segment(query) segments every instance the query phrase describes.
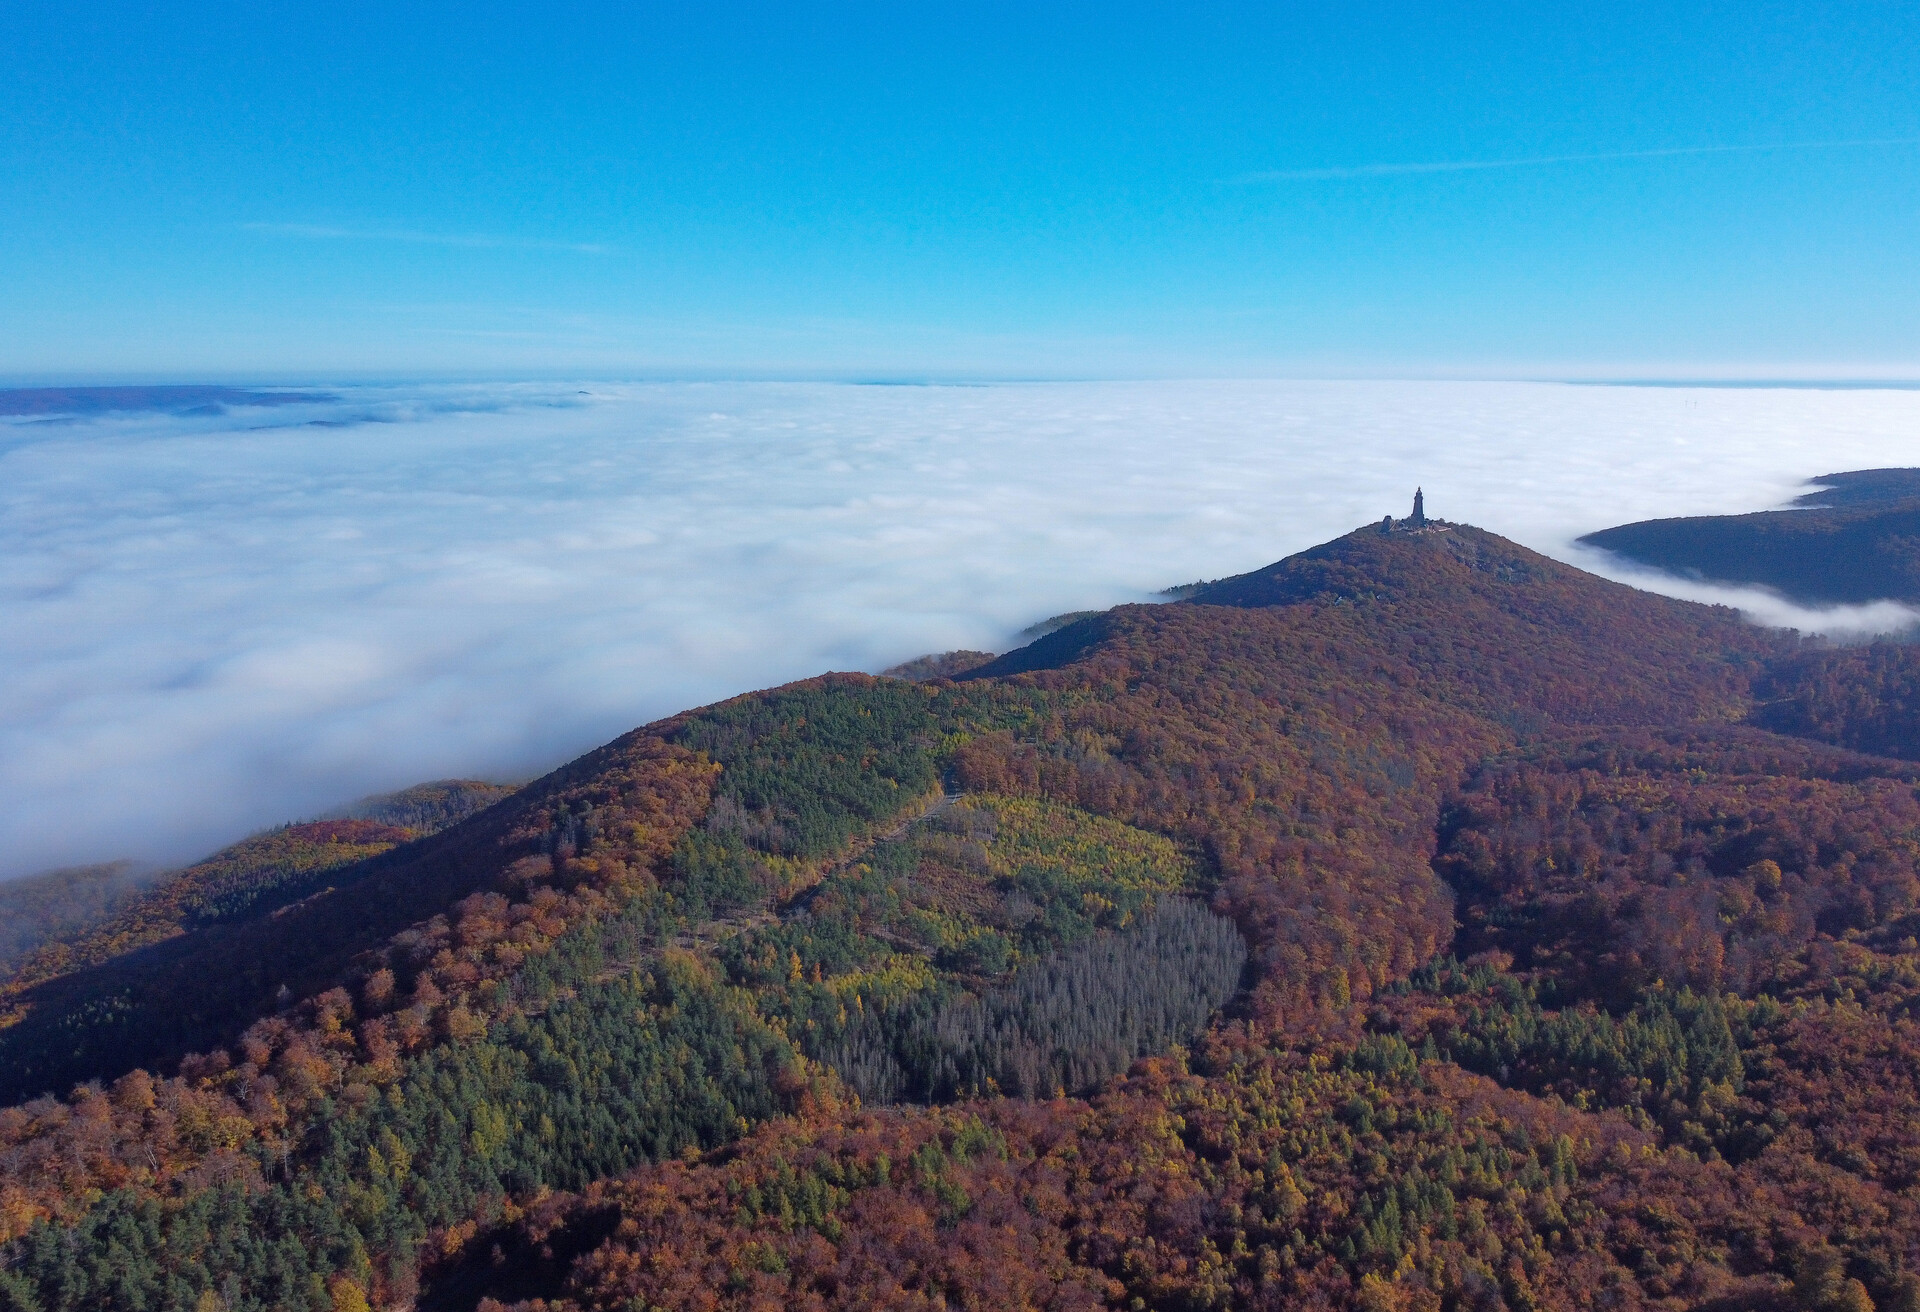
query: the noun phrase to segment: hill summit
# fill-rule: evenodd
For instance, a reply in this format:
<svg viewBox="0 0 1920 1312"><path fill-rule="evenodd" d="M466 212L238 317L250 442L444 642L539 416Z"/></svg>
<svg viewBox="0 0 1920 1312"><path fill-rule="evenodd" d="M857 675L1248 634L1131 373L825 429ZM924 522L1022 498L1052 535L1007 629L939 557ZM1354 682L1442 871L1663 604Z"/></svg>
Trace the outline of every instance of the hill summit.
<svg viewBox="0 0 1920 1312"><path fill-rule="evenodd" d="M626 1309L872 1306L1453 1309L1697 1306L1816 1309L1920 1307L1920 1139L1914 1127L1920 944L1920 667L1906 649L1830 650L1588 575L1481 530L1415 513L1165 602L1083 616L992 662L821 676L648 724L436 832L313 872L280 896L15 990L0 1063L21 1103L0 1113L0 1306Z"/></svg>

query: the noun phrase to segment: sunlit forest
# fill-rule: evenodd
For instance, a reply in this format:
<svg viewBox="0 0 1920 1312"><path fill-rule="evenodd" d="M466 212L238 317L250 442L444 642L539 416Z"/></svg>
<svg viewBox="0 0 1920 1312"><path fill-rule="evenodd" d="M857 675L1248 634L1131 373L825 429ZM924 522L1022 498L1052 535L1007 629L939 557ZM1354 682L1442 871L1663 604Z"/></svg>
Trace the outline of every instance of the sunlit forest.
<svg viewBox="0 0 1920 1312"><path fill-rule="evenodd" d="M263 835L122 892L74 892L87 906L7 965L0 1066L0 1309L634 1310L660 1308L1363 1309L1367 1312L1689 1308L1920 1312L1920 738L1909 648L1832 648L1586 575L1473 528L1444 525L1422 532L1363 530L1263 570L1071 621L1004 657L922 661L892 677L832 674L649 724L519 789L440 785Z"/></svg>

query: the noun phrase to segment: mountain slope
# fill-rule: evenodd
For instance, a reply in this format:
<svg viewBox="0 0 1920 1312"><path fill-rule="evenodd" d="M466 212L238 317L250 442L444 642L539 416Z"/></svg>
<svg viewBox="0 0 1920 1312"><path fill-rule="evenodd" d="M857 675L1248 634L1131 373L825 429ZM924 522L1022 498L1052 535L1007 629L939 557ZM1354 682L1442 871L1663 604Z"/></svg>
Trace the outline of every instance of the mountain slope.
<svg viewBox="0 0 1920 1312"><path fill-rule="evenodd" d="M60 869L14 879L0 886L0 972L5 972L45 943L72 937L103 921L134 899L159 872L141 869L130 862L120 861L97 865Z"/></svg>
<svg viewBox="0 0 1920 1312"><path fill-rule="evenodd" d="M187 1053L232 1041L251 1022L344 981L355 957L477 892L510 890L516 882L515 861L547 862L553 849L556 797L575 805L618 808L636 770L657 786L660 769L651 740L631 735L522 790L511 804L484 811L442 833L395 847L409 832L369 821L324 821L252 839L158 887L127 914L125 951L113 952L115 923L77 947L90 952L76 967L56 949L24 969L9 994L13 1022L0 1032L0 1096L19 1099L91 1079L112 1079L140 1065L169 1066ZM687 824L705 806L705 793L648 791L643 813L682 808L691 812L674 823ZM240 915L222 916L216 910L237 901Z"/></svg>
<svg viewBox="0 0 1920 1312"><path fill-rule="evenodd" d="M1731 612L1657 598L1585 575L1475 529L1386 534L1370 527L1265 570L1219 582L1184 603L1118 609L1066 628L965 677L973 681L1013 676L1049 691L1062 703L1057 737L1087 746L1073 754L1010 742L980 742L961 752L962 775L989 784L1005 776L1207 845L1221 864L1242 923L1268 964L1261 990L1297 999L1364 994L1444 946L1452 929L1446 892L1426 864L1441 792L1485 753L1558 724L1728 722L1744 714L1747 680L1784 640L1739 623ZM1353 931L1325 935L1312 926L1329 909Z"/></svg>
<svg viewBox="0 0 1920 1312"><path fill-rule="evenodd" d="M871 1305L1458 1308L1612 1306L1908 1307L1920 1294L1912 1196L1920 1160L1897 1112L1911 1089L1915 949L1911 767L1745 728L1758 682L1778 701L1806 654L1726 612L1631 592L1462 525L1414 533L1368 529L1177 602L1086 617L956 681L827 676L681 715L604 747L447 833L373 858L348 887L193 947L168 985L228 1045L180 1067L0 1113L0 1295L20 1306L472 1306L481 1295L564 1297L581 1307ZM1189 1030L1222 996L1213 984L1149 1025L1128 1011L1135 981L1209 977L1228 989L1243 939L1246 992L1188 1046L1105 1076ZM947 1107L861 1107L853 1093L950 1099ZM199 1004L188 982L237 967L240 983ZM1873 1129L1857 1146L1828 1133L1838 1115Z"/></svg>
<svg viewBox="0 0 1920 1312"><path fill-rule="evenodd" d="M182 870L152 877L98 918L42 943L0 982L0 1097L19 1098L93 1078L110 1078L138 1064L164 1061L232 1035L247 1008L262 1009L282 985L293 991L306 956L330 941L326 931L315 932L313 916L327 905L360 899L344 892L375 871L373 859L471 814L511 791L494 785L449 781L363 801L356 808L388 819L330 819L281 827L242 841ZM424 907L416 902L402 908L399 925L417 920Z"/></svg>

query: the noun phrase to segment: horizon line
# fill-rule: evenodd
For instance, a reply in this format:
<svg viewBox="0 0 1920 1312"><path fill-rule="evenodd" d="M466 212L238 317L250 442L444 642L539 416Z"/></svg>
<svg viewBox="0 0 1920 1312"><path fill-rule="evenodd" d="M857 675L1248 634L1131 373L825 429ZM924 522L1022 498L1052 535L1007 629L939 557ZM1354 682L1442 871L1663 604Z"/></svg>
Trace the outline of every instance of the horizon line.
<svg viewBox="0 0 1920 1312"><path fill-rule="evenodd" d="M1017 374L856 371L830 372L681 371L609 373L536 370L519 373L441 370L379 372L347 369L297 374L270 372L100 372L0 374L0 393L215 387L242 389L294 389L318 387L553 384L610 385L810 384L855 387L968 387L1180 383L1442 383L1674 389L1920 391L1920 375L1727 374L1722 376L1534 373L1300 373Z"/></svg>

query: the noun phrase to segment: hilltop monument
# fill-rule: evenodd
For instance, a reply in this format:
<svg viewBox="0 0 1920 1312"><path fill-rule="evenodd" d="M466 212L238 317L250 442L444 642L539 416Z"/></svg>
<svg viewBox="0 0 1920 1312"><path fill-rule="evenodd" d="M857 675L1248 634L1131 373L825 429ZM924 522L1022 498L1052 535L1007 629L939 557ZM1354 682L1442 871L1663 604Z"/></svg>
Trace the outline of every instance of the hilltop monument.
<svg viewBox="0 0 1920 1312"><path fill-rule="evenodd" d="M1397 532L1419 533L1431 531L1444 533L1448 531L1447 527L1436 521L1429 521L1425 513L1423 488L1416 488L1411 515L1396 522L1391 515L1384 516L1379 525L1379 533L1390 534Z"/></svg>

